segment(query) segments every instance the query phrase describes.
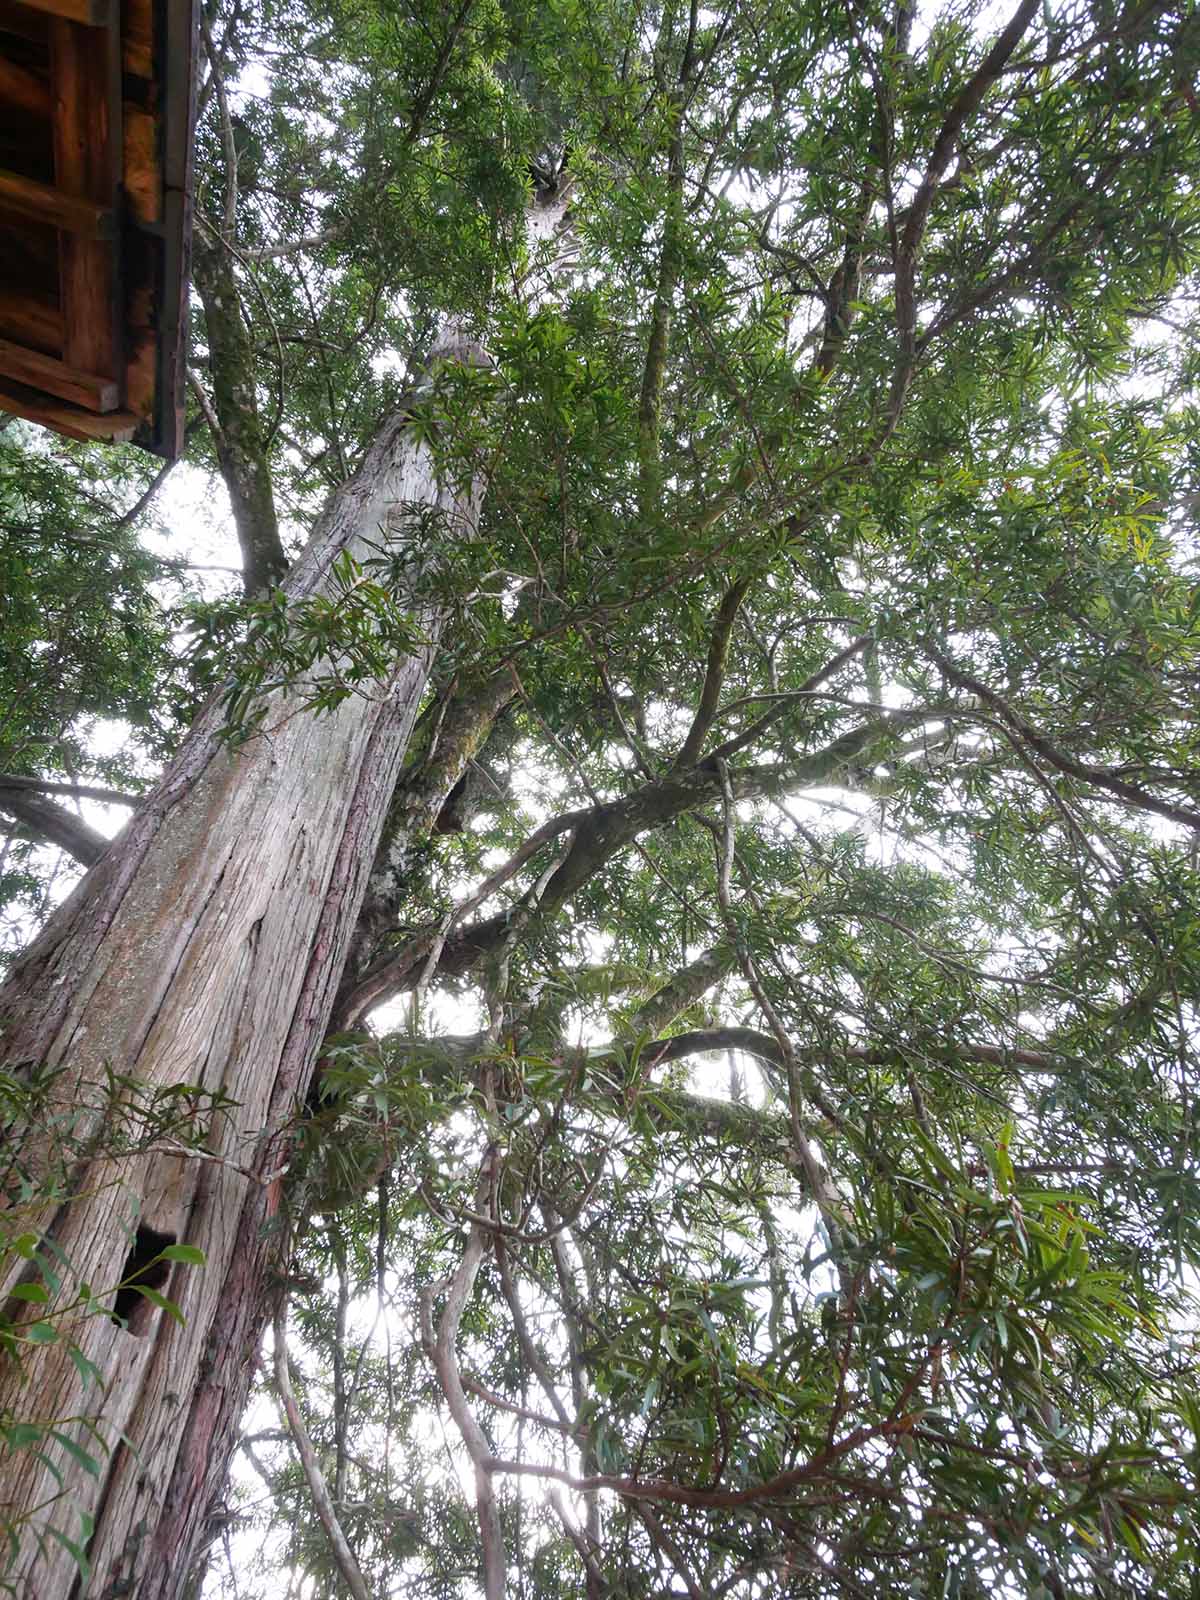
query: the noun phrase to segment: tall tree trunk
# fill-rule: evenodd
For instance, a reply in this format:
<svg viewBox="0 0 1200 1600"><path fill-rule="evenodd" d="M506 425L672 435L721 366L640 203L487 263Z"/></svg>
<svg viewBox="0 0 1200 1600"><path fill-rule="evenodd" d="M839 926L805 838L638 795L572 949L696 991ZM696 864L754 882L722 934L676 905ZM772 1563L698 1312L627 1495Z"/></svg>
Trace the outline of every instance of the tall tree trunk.
<svg viewBox="0 0 1200 1600"><path fill-rule="evenodd" d="M27 1169L46 1159L69 1118L74 1169L58 1196L18 1220L60 1266L64 1298L85 1282L98 1293L123 1279L135 1258L172 1239L202 1248L206 1267L174 1266L160 1287L184 1312L183 1326L146 1301L125 1329L106 1315L69 1316L57 1342L0 1367L0 1420L92 1419L109 1444L105 1454L79 1421L61 1428L101 1462L98 1480L53 1442L49 1447L61 1484L32 1448L0 1455L0 1482L9 1517L35 1512L7 1578L20 1600L127 1595L162 1600L183 1592L208 1505L225 1476L270 1296L268 1276L289 1125L312 1073L392 792L429 669L440 618L419 617L429 643L380 682L323 717L303 710L303 684L275 694L261 732L234 752L220 738L220 708L206 711L153 795L35 943L0 993L3 1061L57 1071L47 1114L12 1155ZM287 587L293 598L320 592L340 551L362 554L383 539L399 504L437 506L469 538L477 525L479 492L439 484L428 454L396 417L385 425L356 476L334 495ZM233 1109L212 1119L203 1159L162 1146L122 1161L106 1156L102 1085L110 1069L152 1091L189 1083L231 1097ZM73 1541L88 1543L78 1510L94 1518L90 1581L82 1582L71 1552L36 1530L51 1524ZM102 1374L103 1386L85 1386L67 1347L73 1343ZM0 1292L36 1279L36 1264L19 1260ZM470 358L462 344L439 355Z"/></svg>

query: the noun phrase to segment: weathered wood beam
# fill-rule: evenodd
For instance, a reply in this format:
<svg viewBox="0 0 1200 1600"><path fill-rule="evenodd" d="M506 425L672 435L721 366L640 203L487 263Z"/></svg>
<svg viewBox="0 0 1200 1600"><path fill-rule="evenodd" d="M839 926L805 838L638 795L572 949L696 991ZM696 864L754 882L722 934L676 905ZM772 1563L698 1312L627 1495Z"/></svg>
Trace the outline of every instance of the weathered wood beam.
<svg viewBox="0 0 1200 1600"><path fill-rule="evenodd" d="M122 10L122 65L126 73L146 79L154 78L154 11L153 0L127 0ZM168 11L182 10L190 14L190 8L176 5Z"/></svg>
<svg viewBox="0 0 1200 1600"><path fill-rule="evenodd" d="M158 129L154 115L127 101L123 107L123 179L126 199L131 216L139 223L154 224L161 221L163 178L158 149Z"/></svg>
<svg viewBox="0 0 1200 1600"><path fill-rule="evenodd" d="M19 292L3 287L0 291L0 338L7 338L24 346L51 351L61 350L63 339L63 324L61 312L54 301Z"/></svg>
<svg viewBox="0 0 1200 1600"><path fill-rule="evenodd" d="M96 412L104 413L114 411L119 403L119 387L112 379L82 371L64 362L0 339L0 374Z"/></svg>
<svg viewBox="0 0 1200 1600"><path fill-rule="evenodd" d="M18 0L18 3L32 10L74 23L91 27L108 27L114 18L114 0Z"/></svg>
<svg viewBox="0 0 1200 1600"><path fill-rule="evenodd" d="M116 410L106 413L93 413L65 402L52 399L29 389L17 390L6 384L0 387L0 409L59 432L79 441L130 442L142 423L142 419L127 410Z"/></svg>
<svg viewBox="0 0 1200 1600"><path fill-rule="evenodd" d="M54 18L50 30L55 184L67 194L114 208L121 174L119 60L110 35L97 38L91 29ZM116 237L110 246L65 231L60 237L60 296L64 317L63 360L81 370L118 377L120 345L116 288L117 280ZM113 75L117 77L114 120Z"/></svg>
<svg viewBox="0 0 1200 1600"><path fill-rule="evenodd" d="M114 239L116 230L115 212L112 206L107 206L0 168L0 208L57 228L89 241L104 241Z"/></svg>

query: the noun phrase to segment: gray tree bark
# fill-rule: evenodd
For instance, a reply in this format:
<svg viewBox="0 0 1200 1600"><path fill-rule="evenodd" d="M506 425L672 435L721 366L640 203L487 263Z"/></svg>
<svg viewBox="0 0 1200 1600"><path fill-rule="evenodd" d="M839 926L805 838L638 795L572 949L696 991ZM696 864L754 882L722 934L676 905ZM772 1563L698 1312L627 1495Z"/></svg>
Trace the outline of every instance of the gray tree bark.
<svg viewBox="0 0 1200 1600"><path fill-rule="evenodd" d="M184 1591L210 1504L224 1480L270 1299L269 1280L292 1119L312 1074L396 778L427 678L441 619L427 611L417 619L429 643L327 716L303 711L303 683L274 693L261 732L234 751L221 738L221 707L205 712L158 787L21 961L0 993L0 1059L17 1069L55 1072L44 1117L8 1143L9 1171L33 1175L33 1194L9 1222L49 1247L63 1279L61 1304L84 1282L99 1294L127 1275L133 1245L173 1240L202 1248L206 1267L173 1266L160 1289L183 1310L184 1325L144 1302L123 1328L106 1315L67 1315L57 1342L0 1367L0 1419L52 1420L102 1462L98 1480L51 1444L60 1483L30 1448L0 1454L0 1478L8 1517L28 1515L18 1555L4 1577L19 1600L135 1595L142 1600L174 1600ZM286 587L294 599L320 592L342 550L359 557L386 540L401 506L437 507L464 538L476 532L480 492L439 483L428 452L395 417L384 426L355 477L334 495ZM170 1145L117 1161L104 1154L105 1078L110 1069L150 1092L190 1084L231 1097L233 1109L211 1119L202 1160ZM40 1281L35 1264L18 1258L0 1284L10 1315L23 1309L8 1297L19 1282ZM75 1157L58 1193L49 1199L36 1186L65 1146ZM47 1526L88 1547L92 1575L86 1580ZM103 1383L86 1386L67 1348L73 1344L98 1368ZM438 356L473 359L463 341Z"/></svg>

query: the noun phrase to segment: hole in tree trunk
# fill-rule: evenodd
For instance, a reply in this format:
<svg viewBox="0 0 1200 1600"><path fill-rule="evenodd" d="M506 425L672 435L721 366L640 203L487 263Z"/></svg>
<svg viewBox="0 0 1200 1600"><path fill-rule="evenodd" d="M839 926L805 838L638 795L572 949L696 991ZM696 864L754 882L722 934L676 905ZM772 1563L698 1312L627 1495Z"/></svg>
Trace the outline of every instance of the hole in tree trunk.
<svg viewBox="0 0 1200 1600"><path fill-rule="evenodd" d="M158 1258L166 1247L176 1242L174 1235L160 1232L147 1226L139 1226L122 1271L122 1281L114 1300L112 1318L137 1337L147 1332L155 1306L140 1292L144 1287L161 1293L170 1275L171 1263Z"/></svg>

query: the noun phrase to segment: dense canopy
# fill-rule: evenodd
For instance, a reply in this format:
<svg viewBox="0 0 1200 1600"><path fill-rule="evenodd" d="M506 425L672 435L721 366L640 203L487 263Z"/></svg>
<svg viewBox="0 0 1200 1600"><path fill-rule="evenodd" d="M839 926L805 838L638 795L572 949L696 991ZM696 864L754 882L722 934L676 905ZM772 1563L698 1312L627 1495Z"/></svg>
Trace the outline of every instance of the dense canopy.
<svg viewBox="0 0 1200 1600"><path fill-rule="evenodd" d="M220 0L205 9L188 463L170 475L126 451L68 446L14 423L0 437L0 871L8 945L27 940L77 863L91 864L122 811L80 814L83 790L144 792L212 693L235 751L272 738L273 687L302 681L314 720L372 689L436 611L442 632L311 1092L294 1111L272 1299L280 1304L213 1539L207 1596L554 1597L1169 1596L1194 1594L1200 1441L1194 1273L1200 1257L1200 711L1196 372L1200 275L1200 25L1184 0L1021 0L1017 5L585 0ZM326 592L299 598L280 584L321 507L398 409L448 481L483 495L478 531L443 511L400 505L367 559L341 561ZM47 1417L0 1416L11 1449L41 1447ZM470 361L428 360L449 327L475 340ZM27 1115L27 1084L0 1079L5 1119ZM206 499L233 557L201 548ZM203 1146L202 1120L170 1137Z"/></svg>

